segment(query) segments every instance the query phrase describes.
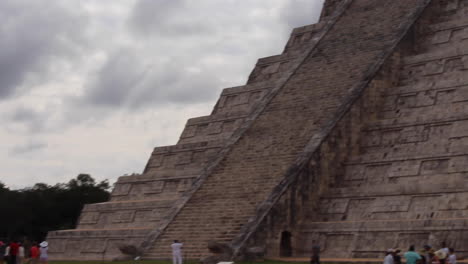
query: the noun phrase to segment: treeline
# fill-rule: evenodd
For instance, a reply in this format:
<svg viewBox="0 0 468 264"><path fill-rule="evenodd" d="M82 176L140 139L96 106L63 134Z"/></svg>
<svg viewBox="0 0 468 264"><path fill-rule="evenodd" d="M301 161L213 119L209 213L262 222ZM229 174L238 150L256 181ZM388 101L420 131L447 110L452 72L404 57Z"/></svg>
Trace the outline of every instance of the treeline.
<svg viewBox="0 0 468 264"><path fill-rule="evenodd" d="M103 202L108 200L110 195L109 191L110 187L107 181L96 182L89 174L80 174L76 178L71 180L67 183L57 184L52 186L42 183L37 183L32 187L19 190L11 190L0 182L0 238L5 239L17 239L28 238L32 240L40 241L46 237L48 231L62 229L70 229L75 227L81 210L84 204L91 203Z"/></svg>

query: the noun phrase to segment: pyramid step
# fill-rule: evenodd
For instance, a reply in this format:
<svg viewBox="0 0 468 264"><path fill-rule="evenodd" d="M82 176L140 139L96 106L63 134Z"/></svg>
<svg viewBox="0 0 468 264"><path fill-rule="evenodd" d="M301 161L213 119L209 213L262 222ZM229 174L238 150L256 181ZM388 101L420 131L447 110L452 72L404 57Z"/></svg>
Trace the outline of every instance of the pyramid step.
<svg viewBox="0 0 468 264"><path fill-rule="evenodd" d="M460 217L458 218L432 219L399 219L377 220L340 221L312 222L302 224L301 229L304 233L313 232L331 232L335 233L354 232L359 232L366 231L370 232L383 231L387 232L396 231L396 232L409 231L415 232L416 231L451 230L468 230L468 217Z"/></svg>
<svg viewBox="0 0 468 264"><path fill-rule="evenodd" d="M465 43L461 42L457 42L444 49L436 49L426 53L409 56L404 57L403 63L406 67L408 66L419 65L417 66L423 65L427 68L428 74L432 74L435 70L435 64L439 65L441 69L442 67L440 60L445 59L452 59L458 57L466 56L468 53L468 49ZM468 39L468 28L467 33L466 39ZM430 69L434 69L433 71L429 71Z"/></svg>
<svg viewBox="0 0 468 264"><path fill-rule="evenodd" d="M393 185L407 185L411 186L412 181L419 181L421 176L438 184L442 179L446 179L445 184L446 188L457 189L461 175L468 170L464 165L468 162L468 155L462 155L460 156L452 156L438 157L430 156L420 159L402 159L383 162L377 160L373 160L369 162L346 163L344 174L337 183L337 187L369 188L369 192L373 192L372 186L377 185L388 186L391 193ZM403 192L412 190L417 191L413 188L408 188L408 190L399 190ZM447 175L442 178L439 176L443 174ZM418 191L426 189L421 187ZM463 183L459 188L463 188ZM331 189L332 193L335 188Z"/></svg>
<svg viewBox="0 0 468 264"><path fill-rule="evenodd" d="M449 88L453 88L457 86L468 85L468 81L464 77L466 73L459 71L452 72L447 72L442 75L444 77L437 80L423 79L413 83L407 85L395 86L390 89L386 90L384 96L387 97L402 95L421 92L425 91L436 90L441 90Z"/></svg>
<svg viewBox="0 0 468 264"><path fill-rule="evenodd" d="M152 175L150 174L163 178L167 175L175 174L178 171L184 171L189 170L196 171L200 171L210 159L216 156L219 150L223 145L223 141L204 141L204 142L181 144L170 146L155 148L151 156L145 169L145 174Z"/></svg>
<svg viewBox="0 0 468 264"><path fill-rule="evenodd" d="M454 19L452 20L439 23L436 23L428 26L428 29L432 32L437 32L451 29L458 28L462 28L462 29L468 26L468 18L464 17L465 18L458 19Z"/></svg>
<svg viewBox="0 0 468 264"><path fill-rule="evenodd" d="M258 82L263 82L268 81L273 82L280 79L295 69L294 65L298 63L302 58L307 50L307 46L297 49L291 49L283 54L271 56L259 59L255 67L251 73L248 79L248 84L252 84Z"/></svg>
<svg viewBox="0 0 468 264"><path fill-rule="evenodd" d="M414 84L425 80L435 82L444 77L444 73L456 72L459 71L463 72L468 70L468 47L464 50L452 50L452 52L443 52L444 54L435 53L427 55L428 54L421 55L417 57L411 58L413 61L408 60L402 72L401 84ZM432 58L428 55L433 55Z"/></svg>
<svg viewBox="0 0 468 264"><path fill-rule="evenodd" d="M193 143L207 141L224 141L227 139L241 126L251 110L253 104L246 103L238 106L238 108L244 109L234 112L229 112L229 116L221 113L190 119L187 123L183 132L180 137L179 144ZM254 100L261 100L261 99L267 91L260 91L257 99L251 99Z"/></svg>
<svg viewBox="0 0 468 264"><path fill-rule="evenodd" d="M175 200L143 200L119 202L109 202L85 205L82 211L77 227L77 229L99 229L104 226L107 228L129 228L144 227L151 228L155 226L174 204Z"/></svg>
<svg viewBox="0 0 468 264"><path fill-rule="evenodd" d="M304 26L293 29L293 30L283 53L289 53L293 51L302 51L306 48L304 46L310 45L310 43L313 39L325 26L325 22L322 21L318 23Z"/></svg>
<svg viewBox="0 0 468 264"><path fill-rule="evenodd" d="M360 258L381 257L381 248L406 248L410 245L436 244L443 240L437 239L447 239L449 244L462 248L459 254L463 255L467 253L466 249L462 246L466 243L457 237L461 237L468 232L467 224L468 218L455 218L426 220L412 219L394 219L389 220L349 221L315 222L311 222L304 224L300 227L301 232L295 238L295 242L306 241L305 243L299 243L295 250L300 254L310 251L314 239L321 247L321 257L326 258L335 257L345 257ZM347 252L343 252L335 247L326 246L333 242L337 242L331 245L339 243L340 247L347 249ZM374 239L377 237L384 237L387 239ZM442 234L451 234L448 237Z"/></svg>
<svg viewBox="0 0 468 264"><path fill-rule="evenodd" d="M321 199L318 209L312 213L314 221L322 221L330 222L346 220L347 221L372 221L394 219L403 219L434 220L451 218L464 218L468 217L468 208L461 202L453 202L453 204L449 205L451 201L456 201L456 199L466 199L468 195L467 191L456 192L448 196L432 190L432 192L420 193L416 192L403 194L379 194L375 192L364 195L330 197L332 193L328 196Z"/></svg>
<svg viewBox="0 0 468 264"><path fill-rule="evenodd" d="M185 170L160 170L161 174L152 173L146 173L140 176L127 176L119 178L115 185L111 198L111 202L123 202L135 200L159 200L163 201L168 200L177 200L184 192L190 188L192 184L199 175L200 170L190 169Z"/></svg>
<svg viewBox="0 0 468 264"><path fill-rule="evenodd" d="M106 228L104 229L86 229L53 231L48 233L47 240L49 243L49 248L50 258L53 260L68 260L72 259L89 260L93 260L112 259L120 255L118 247L122 245L129 244L137 245L142 242L145 237L151 229L145 228Z"/></svg>

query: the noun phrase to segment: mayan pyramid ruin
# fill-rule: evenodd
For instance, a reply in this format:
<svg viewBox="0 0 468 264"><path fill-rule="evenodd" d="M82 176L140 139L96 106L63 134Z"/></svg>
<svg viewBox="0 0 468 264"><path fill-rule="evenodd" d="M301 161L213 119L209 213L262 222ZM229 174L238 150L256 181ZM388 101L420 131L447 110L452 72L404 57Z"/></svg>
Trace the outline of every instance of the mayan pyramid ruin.
<svg viewBox="0 0 468 264"><path fill-rule="evenodd" d="M232 247L234 257L242 256L252 248L263 248L266 257L291 256L309 256L313 244L320 244L322 257L363 258L379 257L385 249L395 247L406 249L411 243L418 246L428 243L438 247L443 240L457 249L460 256L468 256L468 0L326 0L319 23L294 29L282 54L259 59L245 85L224 89L211 115L189 119L177 145L155 148L142 174L119 177L109 202L85 205L76 229L49 232L48 238L52 259L112 259L120 255L118 245L138 245L146 259L166 259L171 257L170 245L174 239L183 241L185 258L196 259L209 255L207 244L211 241L226 242Z"/></svg>

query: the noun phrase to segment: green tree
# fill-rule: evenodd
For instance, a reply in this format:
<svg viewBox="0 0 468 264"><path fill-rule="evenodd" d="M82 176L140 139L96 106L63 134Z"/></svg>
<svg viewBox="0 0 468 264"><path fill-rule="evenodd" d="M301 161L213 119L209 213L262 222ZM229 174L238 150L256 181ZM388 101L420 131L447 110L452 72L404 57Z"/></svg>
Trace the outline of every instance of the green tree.
<svg viewBox="0 0 468 264"><path fill-rule="evenodd" d="M0 183L0 209L2 213L2 217L0 217L0 237L19 237L26 236L32 239L39 240L43 239L49 230L66 229L74 228L78 219L81 210L85 204L103 202L108 200L110 195L109 191L110 187L107 180L96 183L95 179L88 174L79 174L78 176L67 183L60 183L53 186L42 183L37 183L32 187L19 190L10 190L2 183Z"/></svg>

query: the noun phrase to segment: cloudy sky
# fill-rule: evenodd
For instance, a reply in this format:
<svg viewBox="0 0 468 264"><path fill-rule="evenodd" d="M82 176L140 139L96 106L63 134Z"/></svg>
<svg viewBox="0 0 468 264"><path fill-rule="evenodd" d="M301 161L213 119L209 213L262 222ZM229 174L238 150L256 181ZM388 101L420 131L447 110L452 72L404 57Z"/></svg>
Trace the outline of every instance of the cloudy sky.
<svg viewBox="0 0 468 264"><path fill-rule="evenodd" d="M209 114L222 89L243 84L258 58L279 54L286 43L292 28L317 22L323 0L80 0L72 1L50 0L0 0L0 130L0 181L12 188L24 188L38 182L53 184L67 181L80 173L88 173L99 180L108 179L112 182L125 173L141 172L153 148L159 146L176 144L187 118Z"/></svg>

